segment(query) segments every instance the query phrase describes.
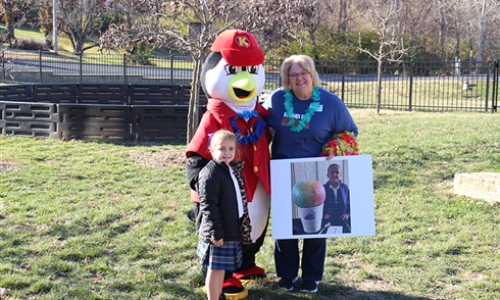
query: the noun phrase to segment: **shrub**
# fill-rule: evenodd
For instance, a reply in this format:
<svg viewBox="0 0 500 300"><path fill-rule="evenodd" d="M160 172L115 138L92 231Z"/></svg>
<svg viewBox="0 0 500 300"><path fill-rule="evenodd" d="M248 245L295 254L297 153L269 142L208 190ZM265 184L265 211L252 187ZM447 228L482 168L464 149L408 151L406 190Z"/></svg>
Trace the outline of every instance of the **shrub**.
<svg viewBox="0 0 500 300"><path fill-rule="evenodd" d="M16 48L26 50L49 50L46 45L37 41L33 39L16 39L14 43L13 42L13 47Z"/></svg>

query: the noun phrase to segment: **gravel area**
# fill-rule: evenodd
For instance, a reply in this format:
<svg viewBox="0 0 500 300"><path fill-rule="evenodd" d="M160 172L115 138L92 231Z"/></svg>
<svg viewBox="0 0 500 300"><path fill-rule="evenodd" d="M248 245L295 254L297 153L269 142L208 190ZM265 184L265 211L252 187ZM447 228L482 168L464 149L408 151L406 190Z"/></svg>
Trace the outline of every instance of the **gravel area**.
<svg viewBox="0 0 500 300"><path fill-rule="evenodd" d="M180 166L186 166L187 162L184 149L181 150L169 147L159 150L144 152L130 152L129 156L133 158L136 164L140 164L155 167Z"/></svg>
<svg viewBox="0 0 500 300"><path fill-rule="evenodd" d="M135 163L138 164L154 167L182 166L186 166L187 162L184 149L178 149L167 147L160 150L138 152L134 151L130 151L129 156L134 159ZM17 166L16 164L8 161L2 160L0 157L0 172L10 170L15 170Z"/></svg>
<svg viewBox="0 0 500 300"><path fill-rule="evenodd" d="M0 160L0 172L7 170L12 170L16 168L16 164L11 162L5 161L1 159Z"/></svg>

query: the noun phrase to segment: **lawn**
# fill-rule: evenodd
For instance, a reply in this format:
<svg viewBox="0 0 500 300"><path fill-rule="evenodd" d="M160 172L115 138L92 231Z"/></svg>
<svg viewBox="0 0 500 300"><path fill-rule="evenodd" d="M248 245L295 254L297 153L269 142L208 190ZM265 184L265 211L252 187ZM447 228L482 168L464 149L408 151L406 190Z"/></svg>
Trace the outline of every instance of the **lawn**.
<svg viewBox="0 0 500 300"><path fill-rule="evenodd" d="M44 43L44 36L37 27L21 26L14 29L14 34L17 39L31 40L43 45ZM67 51L72 52L73 50L70 40L66 36L60 32L58 32L58 47L60 51ZM4 23L0 23L0 30L5 32L6 28Z"/></svg>
<svg viewBox="0 0 500 300"><path fill-rule="evenodd" d="M36 42L42 45L45 45L44 36L37 27L32 27L24 25L15 28L14 34L17 39L32 41ZM65 52L73 53L74 51L73 46L70 40L63 32L59 30L58 33L58 49L61 55ZM85 50L85 54L92 53L101 53L98 46L94 46L95 42L89 40L85 42L85 47L93 46L90 48ZM167 51L159 50L155 50L153 54L168 56ZM4 23L0 22L0 31L6 32L6 28ZM126 51L122 50L117 53L123 53ZM113 50L111 53L115 53Z"/></svg>
<svg viewBox="0 0 500 300"><path fill-rule="evenodd" d="M0 136L0 292L1 299L205 299L200 283L194 224L185 215L191 207L183 157L184 145L138 144L111 142L68 141ZM466 113L383 112L377 116L372 110L352 109L352 114L360 130L359 141L362 154L372 155L374 176L376 236L329 239L324 277L317 295L290 293L278 289L272 253L271 222L264 245L258 256L258 263L267 270L271 283L257 282L247 285L250 299L495 299L500 292L500 206L453 194L453 178L455 173L472 172L500 172L500 118L498 114Z"/></svg>

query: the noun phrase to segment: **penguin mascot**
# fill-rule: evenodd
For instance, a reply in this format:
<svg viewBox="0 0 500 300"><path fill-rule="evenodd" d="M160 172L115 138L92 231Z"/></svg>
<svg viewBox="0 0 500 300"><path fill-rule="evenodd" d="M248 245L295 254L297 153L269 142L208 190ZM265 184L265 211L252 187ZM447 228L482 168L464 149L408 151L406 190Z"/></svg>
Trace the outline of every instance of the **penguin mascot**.
<svg viewBox="0 0 500 300"><path fill-rule="evenodd" d="M268 279L264 270L255 264L255 256L262 246L264 239L269 217L270 204L269 143L271 139L271 134L264 120L268 113L256 100L265 85L265 72L263 66L264 56L255 39L249 32L241 30L228 30L221 33L215 40L205 61L201 74L201 85L208 98L207 110L203 115L198 128L188 146L186 153L188 160L187 174L191 189L191 199L194 203L194 208L187 214L191 219L195 218L199 211L199 199L197 198L196 187L198 173L211 158L208 148L211 136L219 129L227 129L237 134L239 147L241 153L238 159L244 160L244 168L243 172L248 202L248 209L251 225L251 233L252 245L243 245L243 262L241 268L233 272L226 272L223 288L223 293L230 299L243 299L249 294L241 282L258 278ZM202 270L205 279L206 270Z"/></svg>

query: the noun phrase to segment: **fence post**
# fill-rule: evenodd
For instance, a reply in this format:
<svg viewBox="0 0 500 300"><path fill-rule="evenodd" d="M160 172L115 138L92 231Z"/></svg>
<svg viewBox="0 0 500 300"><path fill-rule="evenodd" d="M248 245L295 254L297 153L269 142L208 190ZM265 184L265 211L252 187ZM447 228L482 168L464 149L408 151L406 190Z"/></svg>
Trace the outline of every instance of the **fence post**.
<svg viewBox="0 0 500 300"><path fill-rule="evenodd" d="M497 111L498 91L499 70L500 60L496 60L494 61L493 72L493 79L492 98L492 103L491 112L493 113Z"/></svg>
<svg viewBox="0 0 500 300"><path fill-rule="evenodd" d="M495 112L497 112L498 104L498 95L499 87L500 63L500 59L497 59L496 62L496 69L495 67L496 73L496 80L495 78L496 88L494 93L495 97L495 101L494 108Z"/></svg>
<svg viewBox="0 0 500 300"><path fill-rule="evenodd" d="M414 65L414 61L412 58L410 61L410 74L409 91L409 111L412 111L412 98L413 80L413 75Z"/></svg>
<svg viewBox="0 0 500 300"><path fill-rule="evenodd" d="M488 110L488 101L489 89L490 71L490 66L491 61L488 61L487 64L487 70L486 87L485 104L485 112L489 111Z"/></svg>
<svg viewBox="0 0 500 300"><path fill-rule="evenodd" d="M82 63L83 55L83 51L80 51L79 54L79 73L80 81L78 82L83 83L83 61Z"/></svg>
<svg viewBox="0 0 500 300"><path fill-rule="evenodd" d="M345 59L342 59L342 69L341 92L341 100L345 102L344 96L345 88Z"/></svg>
<svg viewBox="0 0 500 300"><path fill-rule="evenodd" d="M124 83L126 84L127 82L126 75L127 77L126 72L126 55L124 52L123 57L123 73Z"/></svg>
<svg viewBox="0 0 500 300"><path fill-rule="evenodd" d="M5 83L6 81L5 62L5 56L4 52L6 51L2 50L2 82Z"/></svg>
<svg viewBox="0 0 500 300"><path fill-rule="evenodd" d="M174 69L173 65L174 61L174 55L170 55L170 84L173 85L173 81Z"/></svg>
<svg viewBox="0 0 500 300"><path fill-rule="evenodd" d="M42 52L43 51L39 50L39 82L42 83Z"/></svg>

